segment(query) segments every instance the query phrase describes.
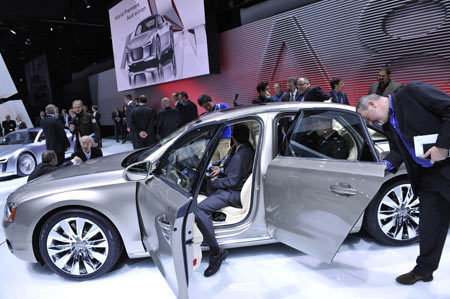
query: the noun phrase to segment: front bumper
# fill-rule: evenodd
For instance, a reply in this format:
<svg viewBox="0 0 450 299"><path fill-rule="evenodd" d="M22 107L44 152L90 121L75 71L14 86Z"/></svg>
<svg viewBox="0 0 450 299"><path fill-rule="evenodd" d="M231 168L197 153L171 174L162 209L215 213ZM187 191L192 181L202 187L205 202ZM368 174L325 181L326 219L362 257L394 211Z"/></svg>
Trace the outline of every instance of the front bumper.
<svg viewBox="0 0 450 299"><path fill-rule="evenodd" d="M35 256L32 244L32 240L26 240L26 236L28 235L28 231L23 227L15 223L10 223L2 220L2 228L4 232L7 244L10 251L18 258L25 261L30 262L38 262Z"/></svg>

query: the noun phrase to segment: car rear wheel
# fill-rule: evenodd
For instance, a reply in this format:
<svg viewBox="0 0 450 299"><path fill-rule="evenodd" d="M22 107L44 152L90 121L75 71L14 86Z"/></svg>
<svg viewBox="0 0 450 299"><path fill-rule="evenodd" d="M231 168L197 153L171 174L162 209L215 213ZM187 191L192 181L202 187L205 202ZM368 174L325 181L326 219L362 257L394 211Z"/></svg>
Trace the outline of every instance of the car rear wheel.
<svg viewBox="0 0 450 299"><path fill-rule="evenodd" d="M109 271L116 263L122 252L122 243L119 234L113 225L103 217L91 211L79 209L71 209L57 212L46 221L41 230L39 238L39 248L41 256L47 265L56 273L64 278L81 281L95 278L100 276Z"/></svg>
<svg viewBox="0 0 450 299"><path fill-rule="evenodd" d="M18 157L17 164L17 174L20 176L27 176L31 174L35 168L36 166L36 161L31 153L23 153Z"/></svg>
<svg viewBox="0 0 450 299"><path fill-rule="evenodd" d="M419 233L419 198L414 196L410 183L407 179L401 179L390 182L380 189L366 210L364 221L364 226L367 232L377 240L383 243L391 245L405 245L413 243L417 241Z"/></svg>

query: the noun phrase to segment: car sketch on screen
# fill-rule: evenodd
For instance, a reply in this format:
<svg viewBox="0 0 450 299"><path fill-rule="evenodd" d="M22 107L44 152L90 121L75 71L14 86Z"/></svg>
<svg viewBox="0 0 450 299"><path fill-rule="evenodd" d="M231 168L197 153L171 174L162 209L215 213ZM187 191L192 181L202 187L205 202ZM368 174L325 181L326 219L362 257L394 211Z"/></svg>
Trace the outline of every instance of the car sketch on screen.
<svg viewBox="0 0 450 299"><path fill-rule="evenodd" d="M126 43L126 55L128 67L128 76L130 86L140 86L164 81L164 77L176 76L177 70L175 55L174 38L172 24L165 20L161 15L156 14L145 19L138 24L132 38ZM170 74L164 74L164 70L166 66L170 66L169 70Z"/></svg>

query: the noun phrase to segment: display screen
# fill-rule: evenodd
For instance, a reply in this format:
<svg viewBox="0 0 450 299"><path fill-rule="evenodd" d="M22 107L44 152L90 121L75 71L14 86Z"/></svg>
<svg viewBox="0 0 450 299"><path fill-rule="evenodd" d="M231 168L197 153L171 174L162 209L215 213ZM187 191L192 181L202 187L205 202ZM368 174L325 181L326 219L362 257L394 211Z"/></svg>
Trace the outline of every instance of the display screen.
<svg viewBox="0 0 450 299"><path fill-rule="evenodd" d="M204 0L123 0L109 10L109 14L118 91L126 90L202 75L209 74L210 70L209 65Z"/></svg>

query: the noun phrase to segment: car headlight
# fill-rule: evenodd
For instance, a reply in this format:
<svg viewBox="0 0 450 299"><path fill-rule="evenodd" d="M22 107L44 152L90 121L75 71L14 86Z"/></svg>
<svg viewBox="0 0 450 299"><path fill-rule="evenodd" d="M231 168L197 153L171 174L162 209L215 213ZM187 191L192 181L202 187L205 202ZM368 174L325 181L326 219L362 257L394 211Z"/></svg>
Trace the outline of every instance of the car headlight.
<svg viewBox="0 0 450 299"><path fill-rule="evenodd" d="M13 223L14 222L14 218L17 210L17 205L11 202L7 202L5 206L4 217L4 221L9 223Z"/></svg>

